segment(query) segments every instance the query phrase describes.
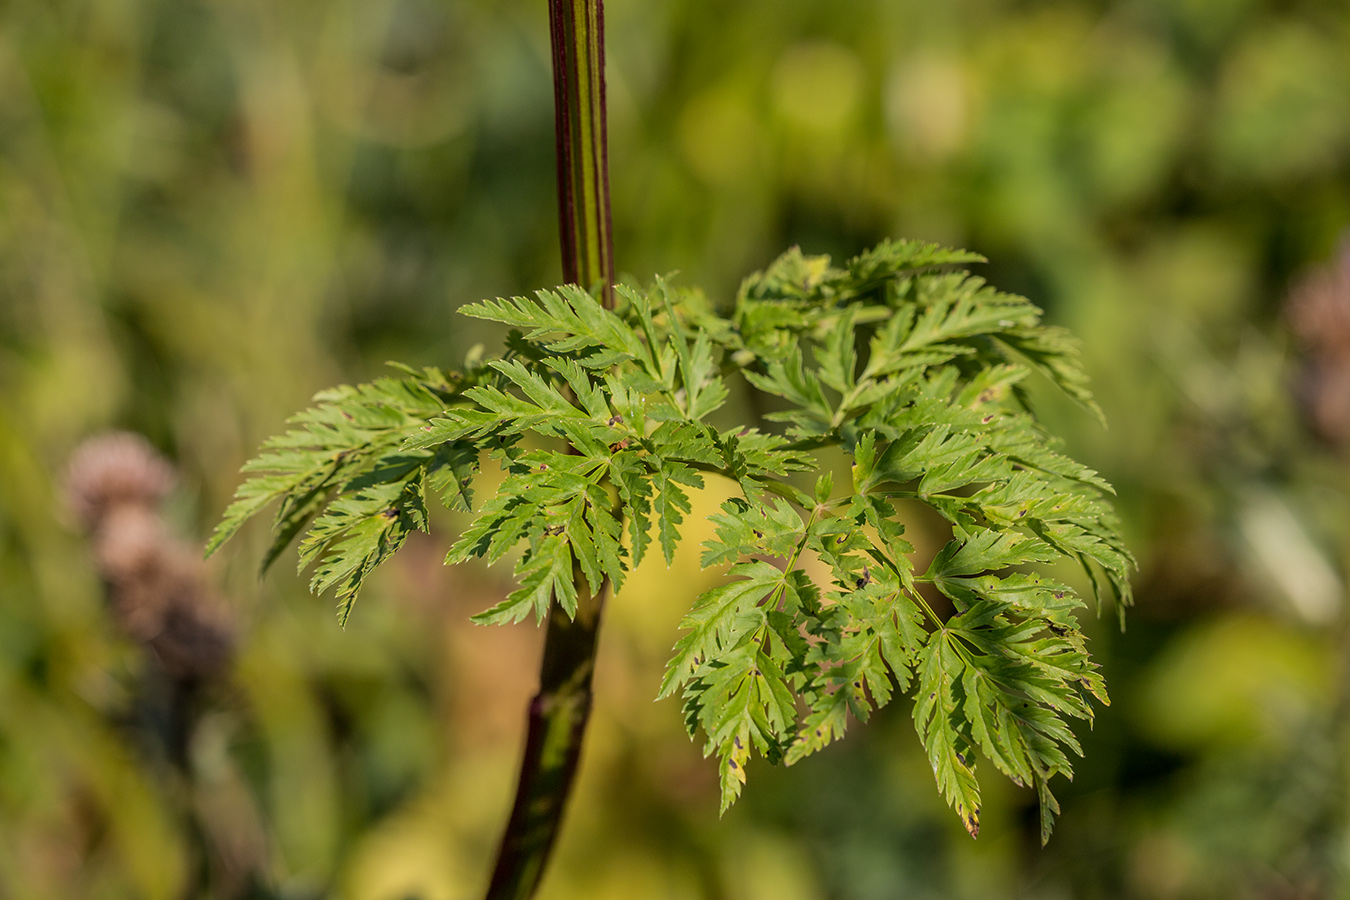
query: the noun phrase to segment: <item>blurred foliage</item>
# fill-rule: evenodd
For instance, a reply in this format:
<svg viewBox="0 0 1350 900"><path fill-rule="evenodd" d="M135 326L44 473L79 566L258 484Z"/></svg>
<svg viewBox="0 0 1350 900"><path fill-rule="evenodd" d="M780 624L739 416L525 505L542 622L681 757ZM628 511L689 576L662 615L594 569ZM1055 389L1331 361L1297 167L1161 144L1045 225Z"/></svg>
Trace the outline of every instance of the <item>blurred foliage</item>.
<svg viewBox="0 0 1350 900"><path fill-rule="evenodd" d="M787 244L844 258L890 234L977 248L994 283L1028 295L1082 337L1109 431L1046 395L1042 408L1074 452L1118 486L1130 544L1141 561L1137 610L1123 636L1103 621L1093 638L1116 704L1098 719L1051 846L1036 850L1034 797L1009 785L988 795L978 843L944 811L903 706L877 716L849 742L789 770L755 771L760 790L719 821L713 769L684 737L675 702L651 703L687 597L708 584L691 541L670 570L650 559L611 606L598 677L600 707L546 897L1031 897L1300 898L1350 895L1350 682L1344 589L1350 546L1345 455L1314 440L1298 418L1295 349L1280 318L1281 298L1303 270L1331 256L1350 216L1350 7L1342 0L952 0L609 2L611 157L618 265L643 279L676 268L720 298ZM518 0L12 0L0 7L0 895L31 898L227 896L228 873L201 863L201 845L257 844L267 891L281 897L458 898L478 894L508 802L540 634L530 626L485 630L466 623L504 593L497 571L447 573L434 546L409 542L346 632L285 573L255 579L266 536L254 531L214 572L241 625L233 674L204 693L184 764L173 765L158 742L155 669L105 609L98 573L59 494L63 464L83 436L113 426L144 432L182 471L166 517L199 540L237 484L240 463L320 386L374 376L385 358L448 365L495 331L452 313L464 301L522 292L558 280L547 32L541 3ZM915 518L914 544L936 550L935 523ZM707 515L725 497L709 492L694 510Z"/></svg>

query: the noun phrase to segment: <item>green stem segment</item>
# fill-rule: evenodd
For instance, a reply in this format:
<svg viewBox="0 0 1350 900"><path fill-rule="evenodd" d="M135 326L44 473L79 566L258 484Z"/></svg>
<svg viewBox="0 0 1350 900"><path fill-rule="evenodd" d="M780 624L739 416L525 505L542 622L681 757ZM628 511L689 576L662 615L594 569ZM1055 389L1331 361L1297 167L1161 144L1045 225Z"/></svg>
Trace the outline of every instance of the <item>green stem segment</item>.
<svg viewBox="0 0 1350 900"><path fill-rule="evenodd" d="M603 0L549 0L555 94L555 125L561 246L564 280L590 289L601 287L603 305L611 308L614 272L607 157L607 127L604 64Z"/></svg>
<svg viewBox="0 0 1350 900"><path fill-rule="evenodd" d="M539 690L529 706L528 730L514 805L502 839L486 900L528 900L537 889L557 835L578 768L582 742L592 703L592 683L602 611L609 588L608 580L593 595L579 569L573 567L579 607L571 620L556 603L550 610L541 665ZM564 280L600 291L603 305L612 308L614 275L608 181L603 24L603 0L549 0L554 75L560 229Z"/></svg>

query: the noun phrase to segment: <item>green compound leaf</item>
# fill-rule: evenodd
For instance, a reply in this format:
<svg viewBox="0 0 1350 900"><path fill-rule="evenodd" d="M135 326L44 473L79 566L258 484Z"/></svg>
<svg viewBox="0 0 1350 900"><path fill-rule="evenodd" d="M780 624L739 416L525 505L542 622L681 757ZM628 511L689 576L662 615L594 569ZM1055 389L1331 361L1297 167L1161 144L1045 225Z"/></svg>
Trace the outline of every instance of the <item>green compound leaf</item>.
<svg viewBox="0 0 1350 900"><path fill-rule="evenodd" d="M973 766L972 738L967 725L968 721L960 707L964 698L962 682L963 665L949 632L941 629L931 635L921 654L918 689L913 712L915 724L933 770L939 791L953 808L972 837L977 837L979 830L980 794Z"/></svg>
<svg viewBox="0 0 1350 900"><path fill-rule="evenodd" d="M765 562L750 562L733 567L729 574L739 580L711 589L700 596L681 623L681 628L690 632L675 645L675 652L661 685L659 697L669 696L682 681L693 676L705 661L718 658L723 650L733 650L764 626L766 619L761 604L776 589L786 584L785 573Z"/></svg>
<svg viewBox="0 0 1350 900"><path fill-rule="evenodd" d="M1081 751L1068 722L1090 719L1108 693L1078 626L1081 592L1034 569L1063 561L1079 564L1098 604L1129 605L1132 566L1103 477L1067 456L1025 403L1028 379L1041 376L1095 413L1076 343L1064 330L1042 324L1040 309L956 267L981 260L974 254L911 241L888 241L839 267L795 248L743 282L731 309L721 312L699 292L658 280L652 288L618 285L613 311L574 285L469 305L464 313L511 327L501 358L471 362L462 373L403 368L401 376L322 393L285 434L266 442L208 545L210 552L276 501L267 565L297 537L316 592L335 591L343 622L370 572L416 531L442 531L430 500L473 518L451 542L447 562L511 563L517 586L474 621L502 624L576 610L580 591L620 590L627 572L656 548L670 566L699 489L712 477L738 491L711 518L715 533L703 546L702 565L727 568L727 580L694 599L660 687L661 697L681 693L686 725L718 759L724 812L741 794L753 756L790 764L824 748L899 695L912 696L914 724L940 790L973 836L979 828L978 758L1016 783L1037 789L1045 838L1059 809L1049 785ZM914 504L926 506L948 523L951 535L921 574L904 531ZM726 405L745 396L764 414L737 426ZM484 491L479 466L486 455L502 474ZM951 603L935 609L932 590Z"/></svg>
<svg viewBox="0 0 1350 900"><path fill-rule="evenodd" d="M543 348L552 353L564 354L576 351L590 351L581 357L591 368L606 368L622 360L635 359L644 353L643 345L631 328L587 292L575 286L564 286L553 290L539 290L533 299L521 297L470 304L461 308L462 314L507 324L522 329L526 340L534 341L551 334L559 336L540 342Z"/></svg>

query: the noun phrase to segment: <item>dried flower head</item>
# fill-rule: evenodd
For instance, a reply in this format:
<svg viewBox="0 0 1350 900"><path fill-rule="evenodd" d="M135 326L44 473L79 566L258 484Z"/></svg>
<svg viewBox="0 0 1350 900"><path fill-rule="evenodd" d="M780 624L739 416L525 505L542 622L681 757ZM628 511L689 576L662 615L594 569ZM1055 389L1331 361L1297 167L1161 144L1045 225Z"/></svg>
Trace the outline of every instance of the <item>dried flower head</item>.
<svg viewBox="0 0 1350 900"><path fill-rule="evenodd" d="M1314 268L1291 289L1286 301L1286 315L1301 350L1301 372L1296 396L1309 427L1321 438L1338 447L1350 445L1350 237L1343 242L1337 259L1331 264Z"/></svg>
<svg viewBox="0 0 1350 900"><path fill-rule="evenodd" d="M1291 326L1301 345L1318 355L1350 355L1350 237L1342 243L1337 259L1330 264L1312 269L1292 288L1287 300L1287 313Z"/></svg>
<svg viewBox="0 0 1350 900"><path fill-rule="evenodd" d="M144 437L130 432L111 432L91 438L78 447L70 460L65 481L67 503L85 528L96 529L112 509L128 504L154 507L174 485L175 473L170 463L152 447Z"/></svg>
<svg viewBox="0 0 1350 900"><path fill-rule="evenodd" d="M216 674L228 664L235 643L232 622L224 602L211 585L197 550L172 537L158 511L159 502L175 481L175 470L143 437L124 431L94 437L78 448L69 465L66 482L67 502L90 533L95 561L106 588L110 609L124 632L145 646L162 670L172 678L195 681Z"/></svg>

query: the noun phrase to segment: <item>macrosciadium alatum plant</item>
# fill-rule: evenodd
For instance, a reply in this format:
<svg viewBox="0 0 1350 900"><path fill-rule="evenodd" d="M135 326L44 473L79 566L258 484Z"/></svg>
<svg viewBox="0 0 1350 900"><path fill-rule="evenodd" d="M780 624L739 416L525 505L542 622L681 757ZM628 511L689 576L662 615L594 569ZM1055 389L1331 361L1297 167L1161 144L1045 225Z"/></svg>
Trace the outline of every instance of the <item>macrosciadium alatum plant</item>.
<svg viewBox="0 0 1350 900"><path fill-rule="evenodd" d="M458 371L429 368L321 393L287 433L267 441L209 545L211 552L269 503L279 501L267 565L298 535L300 567L314 565L313 592L335 591L344 624L366 577L416 530L426 531L434 502L476 517L449 550L447 563L512 560L519 587L474 620L486 624L547 620L548 633L518 795L488 896L529 896L538 880L571 782L589 703L595 637L603 598L650 552L671 560L695 491L710 478L729 479L740 491L717 515L701 563L726 570L727 582L693 599L660 691L683 696L686 725L719 758L723 811L739 797L752 754L789 765L842 737L850 714L862 721L900 692L914 696L913 718L941 791L973 836L979 830L978 756L1039 795L1043 839L1059 810L1049 784L1080 750L1066 719L1089 719L1107 693L1075 619L1084 602L1074 590L1028 567L1068 559L1086 569L1094 594L1128 605L1130 565L1101 477L1061 453L1027 405L1022 382L1035 370L1095 413L1074 340L1023 298L999 292L959 268L981 257L912 241L887 242L839 266L794 249L745 281L729 308L668 282L611 287L603 134L603 50L596 0L552 0L565 275L576 284L465 306L460 312L510 328L499 358L472 358ZM897 506L924 503L951 524L951 539L925 567L916 564ZM765 421L733 422L723 406L733 391L760 396ZM505 473L493 494L476 500L472 486L485 456ZM846 484L831 480L841 453L852 463ZM807 571L830 572L820 584Z"/></svg>

